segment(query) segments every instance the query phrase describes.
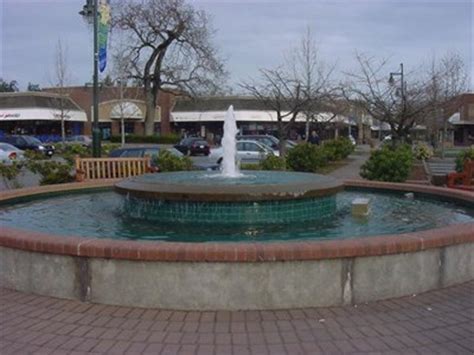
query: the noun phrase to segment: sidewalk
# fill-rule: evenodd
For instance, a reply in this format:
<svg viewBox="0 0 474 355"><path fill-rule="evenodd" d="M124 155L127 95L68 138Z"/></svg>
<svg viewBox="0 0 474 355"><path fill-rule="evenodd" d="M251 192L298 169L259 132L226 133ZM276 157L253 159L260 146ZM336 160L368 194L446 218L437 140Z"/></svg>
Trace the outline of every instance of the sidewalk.
<svg viewBox="0 0 474 355"><path fill-rule="evenodd" d="M276 311L206 312L190 312L97 305L64 300L0 289L0 354L174 354L319 354L374 353L472 354L474 350L474 281L464 284L423 294L354 306L281 310Z"/></svg>
<svg viewBox="0 0 474 355"><path fill-rule="evenodd" d="M359 145L353 153L349 157L350 162L346 165L340 168L335 170L328 174L330 176L336 178L340 180L357 179L361 179L359 174L360 168L369 157L370 155L370 146L366 145Z"/></svg>

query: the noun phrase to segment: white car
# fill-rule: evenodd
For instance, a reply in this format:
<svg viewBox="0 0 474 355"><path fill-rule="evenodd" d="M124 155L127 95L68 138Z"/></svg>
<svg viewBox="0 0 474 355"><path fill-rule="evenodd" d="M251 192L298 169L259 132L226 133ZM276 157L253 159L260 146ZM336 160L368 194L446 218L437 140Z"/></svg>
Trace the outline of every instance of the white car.
<svg viewBox="0 0 474 355"><path fill-rule="evenodd" d="M244 163L257 163L264 159L270 155L274 155L273 150L267 146L258 142L250 140L240 140L236 142L237 155L236 153L236 159ZM211 156L216 159L217 164L221 164L223 157L223 148L222 147L212 150Z"/></svg>
<svg viewBox="0 0 474 355"><path fill-rule="evenodd" d="M24 160L24 152L21 150L10 144L6 143L0 143L0 163L7 165L11 165L12 163L16 161L20 161Z"/></svg>

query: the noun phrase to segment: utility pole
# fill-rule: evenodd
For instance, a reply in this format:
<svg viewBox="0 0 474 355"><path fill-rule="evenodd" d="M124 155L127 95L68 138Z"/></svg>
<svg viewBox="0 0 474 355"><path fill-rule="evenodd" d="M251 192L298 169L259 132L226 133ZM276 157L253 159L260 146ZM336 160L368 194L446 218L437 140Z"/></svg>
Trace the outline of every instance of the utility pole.
<svg viewBox="0 0 474 355"><path fill-rule="evenodd" d="M93 111L92 134L92 143L93 157L101 157L101 135L99 125L99 100L98 77L98 63L99 59L98 46L98 0L86 0L86 4L83 6L83 10L78 13L85 18L89 22L92 16L93 28L93 98Z"/></svg>

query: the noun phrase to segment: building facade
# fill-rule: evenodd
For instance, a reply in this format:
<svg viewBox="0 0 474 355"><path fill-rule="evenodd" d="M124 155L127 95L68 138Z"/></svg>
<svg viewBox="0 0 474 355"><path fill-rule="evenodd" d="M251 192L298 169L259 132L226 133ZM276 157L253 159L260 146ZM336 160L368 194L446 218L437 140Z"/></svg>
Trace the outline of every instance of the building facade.
<svg viewBox="0 0 474 355"><path fill-rule="evenodd" d="M123 87L122 93L120 87L103 86L99 88L99 126L101 130L103 139L107 139L112 135L118 135L121 133L122 119L124 120L124 128L126 133L140 135L144 133L144 121L146 114L146 104L144 98L143 88L137 87ZM61 92L64 92L86 112L87 120L84 126L83 134L87 135L91 135L93 118L93 98L92 94L93 88L89 86L77 86L73 87L62 88ZM174 96L168 93L160 92L158 96L157 105L155 109L155 134L166 134L171 132L170 117L170 113L174 100ZM48 88L43 91L50 92L59 92L58 88Z"/></svg>
<svg viewBox="0 0 474 355"><path fill-rule="evenodd" d="M465 93L456 98L449 104L445 110L446 115L449 125L448 129L452 132L452 144L459 146L466 146L474 144L474 93Z"/></svg>
<svg viewBox="0 0 474 355"><path fill-rule="evenodd" d="M61 123L64 119L67 134L72 135L77 135L82 133L87 122L87 117L84 111L75 101L70 98L51 93L39 92L25 92L21 93L15 92L13 93L0 93L0 134L27 134L46 138L61 135Z"/></svg>
<svg viewBox="0 0 474 355"><path fill-rule="evenodd" d="M178 98L173 108L170 119L173 130L184 135L202 136L211 141L218 141L223 133L223 124L227 110L232 104L238 128L241 134L270 134L278 136L277 116L275 111L270 111L259 101L252 97L233 96L235 97L225 96L227 97L204 97L196 99ZM354 137L358 137L359 126L357 120L344 115L337 115L327 112L321 112L316 115L316 120L310 124L310 130L316 130L323 140L340 136L346 136L350 134ZM296 118L288 138L296 140L304 139L306 130L306 117L305 113L300 113ZM282 121L289 122L289 116Z"/></svg>

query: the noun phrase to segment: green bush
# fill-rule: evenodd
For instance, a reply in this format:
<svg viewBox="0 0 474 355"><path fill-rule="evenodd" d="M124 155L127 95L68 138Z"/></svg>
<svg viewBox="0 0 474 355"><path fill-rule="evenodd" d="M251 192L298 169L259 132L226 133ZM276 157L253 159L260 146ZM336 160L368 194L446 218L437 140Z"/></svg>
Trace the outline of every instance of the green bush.
<svg viewBox="0 0 474 355"><path fill-rule="evenodd" d="M327 156L328 160L333 161L341 160L347 158L354 150L354 146L348 138L343 137L332 140L324 141L322 148Z"/></svg>
<svg viewBox="0 0 474 355"><path fill-rule="evenodd" d="M126 135L125 139L126 143L142 143L165 144L175 144L179 142L180 138L178 134L170 133L172 134L156 135L148 136L136 135L132 134L130 135ZM121 136L110 136L110 143L121 143Z"/></svg>
<svg viewBox="0 0 474 355"><path fill-rule="evenodd" d="M276 170L280 171L282 170L286 170L286 163L285 159L277 156L271 155L269 155L263 160L259 162L259 167L263 170Z"/></svg>
<svg viewBox="0 0 474 355"><path fill-rule="evenodd" d="M92 156L92 148L81 145L76 143L72 144L64 144L60 143L56 145L56 153L64 158L68 163L73 164L76 156L79 156L83 158Z"/></svg>
<svg viewBox="0 0 474 355"><path fill-rule="evenodd" d="M185 156L179 157L164 149L159 152L160 153L152 158L154 163L158 166L160 171L162 172L181 171L192 170L193 165L191 159Z"/></svg>
<svg viewBox="0 0 474 355"><path fill-rule="evenodd" d="M69 162L63 163L56 161L38 161L32 160L27 163L27 165L32 172L40 175L40 185L57 184L70 182L74 181L74 176L72 173L72 164Z"/></svg>
<svg viewBox="0 0 474 355"><path fill-rule="evenodd" d="M463 170L464 163L465 159L469 159L474 160L474 147L472 147L470 148L460 152L457 156L455 161L456 165L455 169L456 169L457 172L462 172Z"/></svg>
<svg viewBox="0 0 474 355"><path fill-rule="evenodd" d="M112 150L114 150L120 147L121 146L120 144L112 143L103 143L101 146L101 155L104 157L108 157L108 156Z"/></svg>
<svg viewBox="0 0 474 355"><path fill-rule="evenodd" d="M289 151L287 155L287 167L292 170L296 171L307 172L317 172L321 168L327 165L328 161L328 158L324 150L319 146L308 143L303 143L298 145Z"/></svg>
<svg viewBox="0 0 474 355"><path fill-rule="evenodd" d="M426 160L432 157L434 153L433 154L433 150L427 143L421 142L419 142L414 146L413 151L414 155L417 160Z"/></svg>
<svg viewBox="0 0 474 355"><path fill-rule="evenodd" d="M21 164L17 162L13 162L11 165L7 165L2 163L0 163L0 176L3 180L4 184L7 188L17 188L21 187L21 186L17 179L20 173L22 166Z"/></svg>
<svg viewBox="0 0 474 355"><path fill-rule="evenodd" d="M250 163L241 163L239 168L241 169L239 170L253 170L255 171L262 170L262 166L261 168L260 164Z"/></svg>
<svg viewBox="0 0 474 355"><path fill-rule="evenodd" d="M24 156L28 161L33 160L43 160L46 158L44 154L38 151L30 150L25 150L24 152Z"/></svg>
<svg viewBox="0 0 474 355"><path fill-rule="evenodd" d="M361 168L360 175L364 178L370 180L375 180L393 182L403 182L408 178L413 164L413 155L411 149L408 145L402 145L395 147L388 145L379 150L373 151L370 157L367 161Z"/></svg>

